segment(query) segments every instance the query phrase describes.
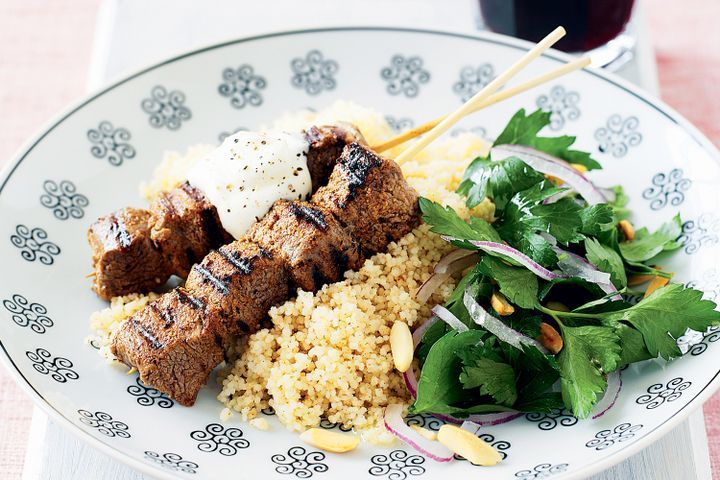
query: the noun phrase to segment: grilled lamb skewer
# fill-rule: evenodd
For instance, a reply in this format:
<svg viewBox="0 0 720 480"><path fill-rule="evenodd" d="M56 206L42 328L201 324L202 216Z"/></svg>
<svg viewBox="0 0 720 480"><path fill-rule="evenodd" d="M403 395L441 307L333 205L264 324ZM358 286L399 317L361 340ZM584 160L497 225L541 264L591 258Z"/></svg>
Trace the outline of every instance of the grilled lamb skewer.
<svg viewBox="0 0 720 480"><path fill-rule="evenodd" d="M365 255L369 256L385 249L390 242L398 240L408 233L405 226L412 224L417 225L419 209L409 209L408 205L417 205L417 194L407 183L398 165L394 162L380 157L361 145L355 143L347 146L338 160L338 167L334 168L326 186L320 187L313 196L313 202L322 206L333 214L359 243Z"/></svg>
<svg viewBox="0 0 720 480"><path fill-rule="evenodd" d="M277 258L281 259L288 271L293 284L307 291L316 291L325 284L340 280L346 270L359 268L365 259L362 255L360 245L329 211L314 203L281 200L276 203L267 215L249 230L246 237L264 248Z"/></svg>
<svg viewBox="0 0 720 480"><path fill-rule="evenodd" d="M224 358L224 342L239 333L255 331L260 321L266 317L269 308L287 298L289 294L288 275L281 261L272 257L250 241L239 240L210 253L191 273L185 288L179 287L164 295L150 306L124 322L113 339L112 351L117 358L129 365L137 365L143 381L168 393L183 405L193 405L199 389L206 383L208 375Z"/></svg>
<svg viewBox="0 0 720 480"><path fill-rule="evenodd" d="M323 284L340 280L346 268L357 268L363 263L366 251L383 251L391 241L401 238L419 224L420 218L416 191L404 180L399 166L391 160L380 158L367 148L352 143L345 148L323 192L317 191L310 202L278 201L264 218L253 226L245 237L209 254L200 264L193 267L185 286L167 294L123 323L112 341L112 352L120 361L137 368L143 382L170 395L183 405L191 406L210 373L223 356L223 345L237 334L252 332L267 315L268 308L289 298L291 287L298 285L316 292ZM352 221L374 227L363 232Z"/></svg>
<svg viewBox="0 0 720 480"><path fill-rule="evenodd" d="M186 182L179 187L160 195L149 210L126 208L100 218L88 230L88 238L93 254L94 279L92 289L102 298L108 300L113 297L133 293L151 291L164 284L171 275L186 277L192 265L198 262L212 249L231 242L233 238L223 227L216 208L199 189ZM305 132L305 138L309 145L307 163L314 191L326 183L334 165L345 145L354 142L364 142L361 134L349 124L311 128Z"/></svg>

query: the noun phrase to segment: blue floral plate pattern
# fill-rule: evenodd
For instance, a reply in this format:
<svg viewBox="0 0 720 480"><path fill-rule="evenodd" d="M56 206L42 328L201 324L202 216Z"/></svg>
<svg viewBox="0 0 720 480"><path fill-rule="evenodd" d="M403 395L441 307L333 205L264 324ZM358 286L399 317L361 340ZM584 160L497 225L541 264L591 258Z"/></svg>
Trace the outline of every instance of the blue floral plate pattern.
<svg viewBox="0 0 720 480"><path fill-rule="evenodd" d="M284 111L324 106L337 99L348 99L384 112L394 129L401 130L450 110L484 86L529 47L524 42L489 34L475 36L391 28L339 28L279 33L233 41L178 56L134 74L83 100L47 127L0 176L0 258L4 259L0 287L0 358L34 400L57 421L95 447L144 472L163 478L216 478L230 471L235 479L337 478L390 480L456 478L473 474L498 479L580 478L606 468L652 443L684 419L719 387L720 330L685 335L679 342L688 355L668 365L649 361L623 371L624 386L616 407L599 419L579 421L563 410L541 415L529 414L507 424L481 430L480 436L499 450L505 461L490 470L461 461L440 465L401 445L388 449L365 444L345 456L324 453L304 444L274 421L271 410L264 412L272 427L268 432L255 429L235 418L221 424L215 388L204 388L195 407L186 409L133 376L109 367L83 339L88 335L88 314L105 306L89 289L90 254L84 234L93 218L125 205L142 205L136 190L167 149L181 150L196 143L216 143L231 132L268 122ZM707 298L720 300L720 165L718 152L701 134L673 110L614 77L592 70L573 74L467 118L452 133L471 131L491 139L517 108L550 110L553 130L578 136L578 147L593 152L606 168L593 176L601 185L624 184L637 221L652 228L679 212L683 220L682 249L666 265L683 282L705 291ZM551 51L523 72L518 82L560 65L569 57ZM442 423L433 417L417 416L407 421L437 430Z"/></svg>

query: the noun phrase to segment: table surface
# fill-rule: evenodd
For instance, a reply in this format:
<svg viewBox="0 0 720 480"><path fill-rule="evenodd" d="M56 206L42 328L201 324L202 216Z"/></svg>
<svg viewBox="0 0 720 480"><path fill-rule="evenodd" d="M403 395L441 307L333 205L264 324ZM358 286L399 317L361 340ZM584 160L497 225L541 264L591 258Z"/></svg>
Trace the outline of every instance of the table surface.
<svg viewBox="0 0 720 480"><path fill-rule="evenodd" d="M88 85L91 89L122 73L180 51L232 37L288 28L290 2L282 15L272 14L260 4L243 4L243 17L255 19L252 26L243 26L242 32L238 32L232 15L194 16L192 9L200 13L201 6L187 2L160 0L149 4L136 0L106 0L100 7ZM117 463L76 440L36 411L33 417L23 478L103 478L136 479L145 477ZM710 465L702 413L698 412L655 445L595 478L710 478ZM324 24L372 24L401 25L472 31L476 15L476 2L468 0L451 0L438 9L437 2L423 0L424 8L417 8L419 0L395 0L390 8L384 2L386 15L379 19L374 14L378 8L351 9L352 22L336 20L348 13L347 4L341 7L339 0L332 3L320 0L308 1L304 4L313 3L324 8ZM637 60L623 69L622 75L654 93L658 88L653 54L643 20L639 22L641 41ZM292 28L319 26L314 15L299 15L293 11ZM216 8L214 12L225 12L232 8L229 1L215 1L226 8ZM202 18L199 22L183 23L187 18ZM160 24L153 21L162 16L166 19ZM467 25L458 25L458 19L465 19ZM407 8L411 2L415 8ZM402 22L398 19L402 11Z"/></svg>

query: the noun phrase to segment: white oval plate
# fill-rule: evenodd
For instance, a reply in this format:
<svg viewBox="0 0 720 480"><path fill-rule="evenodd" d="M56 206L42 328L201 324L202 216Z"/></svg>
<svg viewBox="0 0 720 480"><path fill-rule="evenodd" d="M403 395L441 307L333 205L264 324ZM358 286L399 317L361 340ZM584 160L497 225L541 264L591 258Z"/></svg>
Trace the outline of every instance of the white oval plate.
<svg viewBox="0 0 720 480"><path fill-rule="evenodd" d="M471 475L497 479L578 478L608 467L655 441L705 401L718 388L719 331L700 336L685 357L670 364L647 362L624 371L624 386L617 406L599 420L578 421L563 411L553 415L530 415L483 431L483 437L507 457L497 468L474 467L464 460L442 465L420 457L403 445L388 450L365 444L348 455L319 453L271 420L272 430L263 433L236 419L220 424L216 387L204 388L195 407L185 408L137 383L137 378L108 367L92 348L84 345L90 313L106 306L89 290L90 253L84 234L94 218L128 204L141 204L136 194L138 182L149 177L164 150L211 142L239 128L253 128L288 110L324 106L336 99L350 99L388 114L399 129L444 113L515 61L529 44L489 33L473 37L448 33L387 28L338 28L281 33L223 43L173 58L124 79L81 102L49 126L7 169L0 184L0 257L4 261L0 283L0 356L18 381L53 418L97 448L142 471L164 478L177 476L209 479L231 474L233 478L385 478L389 480L455 478ZM576 73L475 115L460 126L493 137L519 107L552 109L554 130L578 136L578 147L593 152L606 168L595 177L602 184L624 184L637 220L653 229L679 211L684 221L683 247L668 266L680 281L693 284L713 298L719 297L720 173L717 150L694 128L671 109L616 78L592 70ZM520 80L558 66L569 57L552 51L530 66ZM437 419L415 418L429 428L439 428Z"/></svg>

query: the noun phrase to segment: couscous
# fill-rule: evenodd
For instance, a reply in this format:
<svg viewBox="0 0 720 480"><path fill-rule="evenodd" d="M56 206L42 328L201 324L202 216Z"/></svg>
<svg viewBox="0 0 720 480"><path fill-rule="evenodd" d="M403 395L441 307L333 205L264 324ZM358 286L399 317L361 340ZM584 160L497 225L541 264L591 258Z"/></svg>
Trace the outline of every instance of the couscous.
<svg viewBox="0 0 720 480"><path fill-rule="evenodd" d="M389 334L394 321L402 321L413 327L429 319L431 306L443 302L452 291L455 281L450 277L425 304L419 304L413 295L430 274L438 260L453 248L422 224L399 241L391 244L386 252L370 257L359 270L347 272L344 281L326 286L315 294L298 290L296 298L270 310L271 326L241 339L230 349L231 361L220 372L221 391L218 396L220 417L227 419L235 412L250 421L264 409L271 408L288 428L299 431L316 426L324 419L362 432L372 441L383 442L392 439L382 425L383 411L389 403L409 403L410 399L400 373L395 370L390 352ZM474 215L490 220L493 213L492 203L484 202L469 212L462 198L454 193L469 159L486 151L487 145L479 136L466 133L440 141L401 167L408 181L423 196L454 208L462 216ZM342 100L322 111L285 114L271 128L293 130L313 125L345 121L356 125L371 145L393 136L393 131L380 113ZM150 181L141 187L143 195L150 200L159 192L177 185L193 165L214 147L196 145L183 154L168 152ZM91 316L102 355L111 356L107 344L120 322L157 298L151 296L133 295L114 299L108 308Z"/></svg>

